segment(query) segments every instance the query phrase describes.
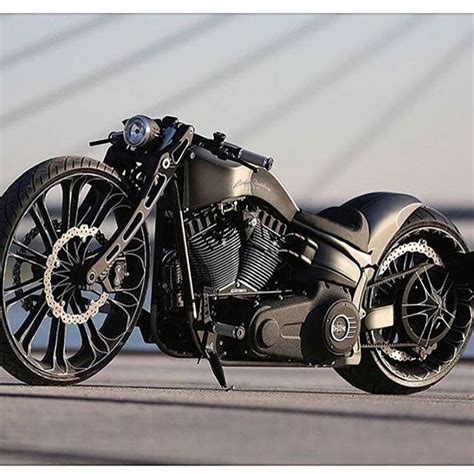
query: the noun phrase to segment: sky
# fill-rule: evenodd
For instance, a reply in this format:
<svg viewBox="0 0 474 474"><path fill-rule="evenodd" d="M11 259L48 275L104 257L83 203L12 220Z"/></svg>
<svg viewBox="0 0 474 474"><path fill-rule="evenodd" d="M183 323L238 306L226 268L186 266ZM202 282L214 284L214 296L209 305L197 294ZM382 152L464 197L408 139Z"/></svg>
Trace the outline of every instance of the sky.
<svg viewBox="0 0 474 474"><path fill-rule="evenodd" d="M355 195L376 190L393 190L411 193L434 205L473 207L473 17L449 15L353 15L331 16L301 15L117 15L113 16L65 15L5 15L0 18L1 31L0 192L25 169L49 157L67 154L82 154L102 158L105 149L88 149L87 142L121 126L121 120L139 112L154 116L175 115L207 135L218 129L226 132L231 141L276 158L275 170L299 203L318 206L341 202Z"/></svg>

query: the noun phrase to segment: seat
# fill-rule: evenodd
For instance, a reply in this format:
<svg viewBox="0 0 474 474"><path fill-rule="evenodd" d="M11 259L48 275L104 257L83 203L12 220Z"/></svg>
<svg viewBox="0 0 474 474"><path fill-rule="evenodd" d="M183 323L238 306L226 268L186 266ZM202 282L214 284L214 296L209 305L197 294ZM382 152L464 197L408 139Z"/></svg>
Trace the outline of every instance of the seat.
<svg viewBox="0 0 474 474"><path fill-rule="evenodd" d="M350 244L360 250L367 252L369 239L369 227L367 219L360 211L344 205L339 207L332 207L324 210L316 214L301 210L295 215L294 224L300 224L313 229L324 232L338 238L343 241Z"/></svg>

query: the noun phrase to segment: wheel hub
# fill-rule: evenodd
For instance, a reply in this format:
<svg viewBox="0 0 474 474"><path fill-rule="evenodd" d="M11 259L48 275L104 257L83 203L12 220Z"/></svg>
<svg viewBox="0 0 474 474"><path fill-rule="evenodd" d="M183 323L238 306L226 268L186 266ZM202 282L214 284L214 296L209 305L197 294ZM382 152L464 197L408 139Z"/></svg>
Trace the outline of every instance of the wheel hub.
<svg viewBox="0 0 474 474"><path fill-rule="evenodd" d="M416 343L425 346L430 346L440 341L450 330L455 318L454 314L456 306L454 295L451 291L453 285L449 280L449 275L445 269L437 266L431 266L414 274L408 281L403 293L401 306L403 327L411 340Z"/></svg>
<svg viewBox="0 0 474 474"><path fill-rule="evenodd" d="M82 240L82 242L86 242L88 238L93 238L98 234L99 230L94 227L90 227L86 225L78 227L74 227L70 229L57 240L53 247L52 252L47 259L44 277L44 286L46 301L54 317L60 319L66 324L82 324L98 314L102 306L107 302L108 296L107 292L102 292L97 300L91 300L85 311L81 313L73 314L69 313L65 310L66 304L64 301L56 301L53 291L53 282L54 272L61 267L61 262L59 255L61 250L66 249L66 245L73 239L78 238ZM72 272L77 275L77 271Z"/></svg>

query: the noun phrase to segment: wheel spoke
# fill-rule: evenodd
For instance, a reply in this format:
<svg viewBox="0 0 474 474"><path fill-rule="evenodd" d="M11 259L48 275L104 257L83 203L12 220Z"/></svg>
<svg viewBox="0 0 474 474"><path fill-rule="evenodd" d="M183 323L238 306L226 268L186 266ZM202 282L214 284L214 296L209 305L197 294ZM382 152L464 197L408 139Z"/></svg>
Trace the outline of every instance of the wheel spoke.
<svg viewBox="0 0 474 474"><path fill-rule="evenodd" d="M62 249L66 255L68 262L64 262L64 264L70 267L74 265L79 263L78 261L71 253L71 252L75 253L72 249L71 242L70 240Z"/></svg>
<svg viewBox="0 0 474 474"><path fill-rule="evenodd" d="M418 340L419 345L424 338L423 337L428 327L430 328L429 332L428 337L424 339L428 340L430 339L433 328L435 324L436 316L437 312L435 310L431 315L427 316L423 330L422 330ZM431 323L431 327L430 327L430 323Z"/></svg>
<svg viewBox="0 0 474 474"><path fill-rule="evenodd" d="M103 188L106 186L111 187L110 183L104 183L99 182L98 184L94 185L95 180L92 180L87 183L91 187L78 207L77 220L78 225L82 224L87 215L90 213L91 209L96 203L104 198L102 197L99 188Z"/></svg>
<svg viewBox="0 0 474 474"><path fill-rule="evenodd" d="M439 315L438 317L438 321L440 321L444 323L449 330L451 327L451 325L446 321L442 315Z"/></svg>
<svg viewBox="0 0 474 474"><path fill-rule="evenodd" d="M14 292L22 291L32 285L32 284L41 282L42 284L42 279L41 277L39 278L33 278L29 280L11 287L5 288L4 291L4 298L5 298L7 294Z"/></svg>
<svg viewBox="0 0 474 474"><path fill-rule="evenodd" d="M402 316L402 319L407 319L418 316L425 316L426 319L428 319L431 317L424 311L419 311L419 312L407 314Z"/></svg>
<svg viewBox="0 0 474 474"><path fill-rule="evenodd" d="M81 225L85 224L91 227L100 228L103 223L111 213L116 212L121 207L126 207L124 203L124 196L122 193L115 191L112 187L105 197L100 197L100 199L96 199L91 208L89 208L88 212L81 217L79 224ZM76 248L76 252L83 261L85 259L87 250L92 240L90 238L84 243L79 243Z"/></svg>
<svg viewBox="0 0 474 474"><path fill-rule="evenodd" d="M434 314L430 321L431 323L431 324L428 335L426 338L426 341L430 342L431 336L432 334L437 321L437 319Z"/></svg>
<svg viewBox="0 0 474 474"><path fill-rule="evenodd" d="M450 292L454 286L454 281L452 281L446 289L442 292L441 293L441 289L439 295L445 299L447 298Z"/></svg>
<svg viewBox="0 0 474 474"><path fill-rule="evenodd" d="M89 319L86 323L78 325L82 341L83 348L88 347L93 352L96 357L98 352L99 353L105 354L109 352L110 348L105 338L101 336L91 319ZM78 302L75 293L71 300L71 306L74 312L79 313L84 312L86 309L85 305L83 301Z"/></svg>
<svg viewBox="0 0 474 474"><path fill-rule="evenodd" d="M110 299L109 297L108 302L111 306L113 305L123 312L126 316L127 320L127 327L129 323L134 309L135 308L136 308L138 300L134 297L135 301L128 304L123 303L118 301L111 298ZM99 291L93 290L90 291L98 296L102 295L98 292Z"/></svg>
<svg viewBox="0 0 474 474"><path fill-rule="evenodd" d="M114 188L109 185L107 189L98 189L106 187L101 182L100 185L95 187L91 185L91 188L80 207L79 211L78 220L78 225L86 224L92 227L92 223L100 212L102 208L106 207L111 195L114 195Z"/></svg>
<svg viewBox="0 0 474 474"><path fill-rule="evenodd" d="M126 248L124 252L122 253L126 256L129 255L139 257L140 250L142 250L145 244L144 243L142 239L135 237Z"/></svg>
<svg viewBox="0 0 474 474"><path fill-rule="evenodd" d="M66 354L65 350L66 330L66 325L59 319L54 316L51 320L51 324L48 344L42 363L47 364L52 370L60 369L67 372Z"/></svg>
<svg viewBox="0 0 474 474"><path fill-rule="evenodd" d="M432 282L428 269L424 268L426 269L424 270L430 289L430 293L429 291L430 296L431 296L438 293L437 292Z"/></svg>
<svg viewBox="0 0 474 474"><path fill-rule="evenodd" d="M37 262L40 264L46 265L47 257L44 255L38 252L29 246L26 245L19 241L14 239L12 243L24 251L30 253L32 257L35 257Z"/></svg>
<svg viewBox="0 0 474 474"><path fill-rule="evenodd" d="M403 302L402 307L414 307L421 308L423 307L429 309L434 309L438 307L435 305L423 302L419 302L421 303L404 303Z"/></svg>
<svg viewBox="0 0 474 474"><path fill-rule="evenodd" d="M87 347L93 352L96 357L102 354L106 354L109 352L110 348L106 341L100 335L92 320L88 320L86 323L78 325L80 333L83 343Z"/></svg>
<svg viewBox="0 0 474 474"><path fill-rule="evenodd" d="M46 265L45 260L38 258L40 257L34 256L28 256L17 253L12 253L11 251L8 255L8 256L21 262L28 263L32 266L34 266L44 270L46 269Z"/></svg>
<svg viewBox="0 0 474 474"><path fill-rule="evenodd" d="M64 301L66 302L71 296L74 290L74 289L71 285L67 284L62 284L64 285L60 285L66 287L61 293L61 294L58 299L60 302Z"/></svg>
<svg viewBox="0 0 474 474"><path fill-rule="evenodd" d="M91 210L91 220L87 219L87 224L92 227L96 227L99 228L107 217L121 205L124 199L124 195L120 193L111 189L105 198L100 201L96 202L96 204Z"/></svg>
<svg viewBox="0 0 474 474"><path fill-rule="evenodd" d="M64 233L71 228L75 227L77 225L80 193L86 182L86 178L82 176L80 177L72 178L61 183L63 199L62 203L61 232Z"/></svg>
<svg viewBox="0 0 474 474"><path fill-rule="evenodd" d="M456 316L454 316L456 315L445 308L443 308L442 311L448 315L450 316L450 318L454 320Z"/></svg>
<svg viewBox="0 0 474 474"><path fill-rule="evenodd" d="M41 297L36 304L30 313L25 319L19 329L15 332L14 337L24 348L25 352L30 353L31 347L31 343L45 317L48 315L49 308L44 297Z"/></svg>
<svg viewBox="0 0 474 474"><path fill-rule="evenodd" d="M29 211L42 238L47 251L51 251L54 244L58 238L58 236L53 224L51 217L45 203L45 196L40 196Z"/></svg>
<svg viewBox="0 0 474 474"><path fill-rule="evenodd" d="M139 301L138 297L133 294L132 291L137 289L141 286L139 282L134 288L126 288L116 289L111 292L111 294L124 295L125 295L131 298L133 302L130 304L137 305Z"/></svg>
<svg viewBox="0 0 474 474"><path fill-rule="evenodd" d="M445 278L441 285L441 286L437 292L438 295L442 296L444 292L443 290L449 279L449 273L446 273ZM452 287L452 285L451 284L449 288L446 292L447 295Z"/></svg>
<svg viewBox="0 0 474 474"><path fill-rule="evenodd" d="M420 275L417 271L416 273L417 277L418 280L421 284L425 294L426 299L425 301L430 298L430 292L427 288ZM426 269L425 272L426 274Z"/></svg>
<svg viewBox="0 0 474 474"><path fill-rule="evenodd" d="M28 290L15 295L14 297L7 301L5 299L5 305L7 309L11 307L13 305L23 300L29 296L41 290L43 290L43 283L41 280L41 282L32 287Z"/></svg>

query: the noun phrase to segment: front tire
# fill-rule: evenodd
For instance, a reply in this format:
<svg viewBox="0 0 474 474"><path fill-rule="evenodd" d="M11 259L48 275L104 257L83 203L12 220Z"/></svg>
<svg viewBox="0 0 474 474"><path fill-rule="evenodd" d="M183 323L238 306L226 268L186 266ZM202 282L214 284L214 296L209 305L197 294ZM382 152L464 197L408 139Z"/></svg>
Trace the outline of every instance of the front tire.
<svg viewBox="0 0 474 474"><path fill-rule="evenodd" d="M61 157L49 160L29 170L10 187L0 200L0 364L14 377L29 384L40 385L68 385L88 379L107 365L122 348L135 326L141 310L146 291L149 271L149 243L145 225L121 254L120 285L107 295L106 302L96 309L91 303L99 299L96 295L105 293L104 288L88 287L82 281L84 270L100 253L129 214L131 197L127 188L113 169L100 162L85 157ZM53 257L55 264L47 279L48 272Z"/></svg>
<svg viewBox="0 0 474 474"><path fill-rule="evenodd" d="M424 282L429 293L428 281L434 277L428 271L412 276L414 283L405 277L392 287L369 287L364 298L364 307L367 311L372 305L395 304L395 324L393 328L366 332L361 335L362 344L380 345L374 349L363 349L360 365L335 369L341 376L352 385L364 391L375 394L410 394L425 390L442 380L455 367L468 343L472 330L472 293L470 289L457 286L446 271L442 269L443 261L450 252L466 253L467 249L465 242L453 224L439 213L430 209L422 208L414 213L394 237L381 260L379 268L371 283L382 279L379 271L384 270L383 278L398 273L421 263L433 264L430 271L444 272L440 278L447 284L432 284L434 297L445 298L446 318L447 323L440 322L434 331L435 322L426 331L422 323L433 318L432 304L425 299L414 301L405 299L409 289L425 295ZM396 343L412 342L418 340L423 352L416 348L405 349L399 344L400 349L391 349L390 342L396 348ZM422 241L427 250L416 247ZM410 315L406 310L415 307ZM447 291L450 283L453 287ZM407 320L412 325L407 327Z"/></svg>

